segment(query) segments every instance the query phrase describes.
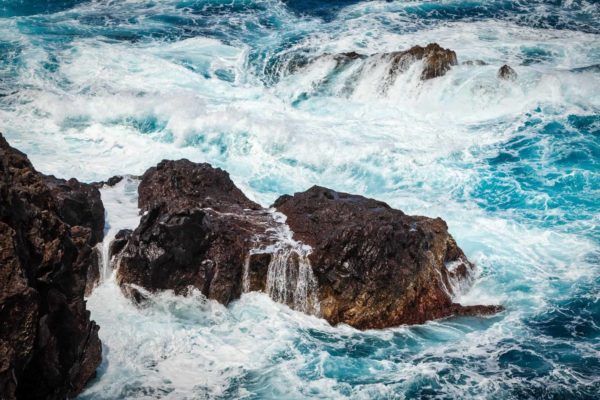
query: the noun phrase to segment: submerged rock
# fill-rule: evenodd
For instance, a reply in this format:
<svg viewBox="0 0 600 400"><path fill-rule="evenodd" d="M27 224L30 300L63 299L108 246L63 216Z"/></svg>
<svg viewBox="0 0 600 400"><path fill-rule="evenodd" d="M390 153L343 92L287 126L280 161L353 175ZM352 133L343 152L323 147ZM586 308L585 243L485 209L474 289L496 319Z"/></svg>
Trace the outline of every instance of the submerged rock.
<svg viewBox="0 0 600 400"><path fill-rule="evenodd" d="M516 80L518 75L517 74L515 70L506 64L501 67L500 68L497 75L499 79L508 80Z"/></svg>
<svg viewBox="0 0 600 400"><path fill-rule="evenodd" d="M150 291L170 289L185 294L191 287L224 304L236 299L245 291L262 290L274 299L301 311L322 316L332 324L345 323L363 329L418 323L454 315L490 314L501 310L498 306L463 306L452 302L455 291L469 281L473 267L450 235L444 220L406 215L382 202L318 187L290 196L283 196L273 205L278 212L266 210L248 199L233 183L226 172L207 165L182 160L162 162L145 173L139 187L139 206L145 215L121 252L117 279L125 293L137 300L143 298L141 288Z"/></svg>
<svg viewBox="0 0 600 400"><path fill-rule="evenodd" d="M93 376L101 360L101 345L98 336L98 327L90 318L85 305L84 294L91 258L84 251L92 251L88 243L93 234L92 229L84 226L69 226L62 218L61 205L46 182L46 178L35 170L25 155L10 146L0 134L0 399L30 398L59 399L76 396Z"/></svg>

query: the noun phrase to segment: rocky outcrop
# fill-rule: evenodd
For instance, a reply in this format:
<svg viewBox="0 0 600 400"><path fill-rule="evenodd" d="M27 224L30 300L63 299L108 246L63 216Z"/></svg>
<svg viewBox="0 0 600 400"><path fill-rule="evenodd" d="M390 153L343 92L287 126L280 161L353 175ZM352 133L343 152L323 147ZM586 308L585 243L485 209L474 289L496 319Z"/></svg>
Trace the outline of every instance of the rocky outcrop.
<svg viewBox="0 0 600 400"><path fill-rule="evenodd" d="M197 288L208 297L227 304L242 294L242 277L245 258L252 246L252 237L265 229L262 225L265 213L259 205L249 200L233 183L225 171L213 168L207 164L196 164L186 160L162 162L144 174L139 187L139 206L143 214L138 228L134 230L127 244L119 256L117 279L127 294L139 299L141 293L135 288L139 286L151 291L171 289L178 293L184 293L191 287Z"/></svg>
<svg viewBox="0 0 600 400"><path fill-rule="evenodd" d="M388 81L393 81L397 75L406 71L417 61L422 61L423 67L421 74L421 80L427 80L442 76L454 66L458 64L456 53L452 50L443 48L436 43L431 43L424 47L416 45L407 50L366 55L355 52L351 52L332 54L326 54L316 58L315 60L326 58L333 59L336 63L336 68L342 68L355 62L359 62L363 63L363 70L377 67L382 64L387 66ZM298 69L298 63L293 66ZM307 60L306 64L311 64Z"/></svg>
<svg viewBox="0 0 600 400"><path fill-rule="evenodd" d="M124 229L119 231L118 231L114 238L109 245L109 249L108 253L109 259L111 259L120 253L124 248L132 235L133 231L129 229Z"/></svg>
<svg viewBox="0 0 600 400"><path fill-rule="evenodd" d="M274 205L277 212L266 210L248 199L233 183L226 172L207 165L181 161L164 161L144 174L139 187L139 206L144 214L139 225L121 252L117 277L125 293L140 301L143 297L141 288L150 291L170 289L183 294L191 287L199 289L208 297L226 304L236 299L245 291L264 291L274 299L302 311L320 315L333 324L344 323L363 329L419 323L447 316L489 314L501 310L496 306L462 306L451 301L457 290L469 280L473 267L449 233L444 220L406 215L382 202L318 187L290 196L282 196Z"/></svg>
<svg viewBox="0 0 600 400"><path fill-rule="evenodd" d="M442 76L453 66L457 64L457 57L455 52L451 50L443 48L436 43L431 43L425 47L415 46L406 51L387 53L379 56L390 61L390 74L393 78L399 73L403 72L416 61L421 60L423 63L423 69L421 75L421 80L426 80Z"/></svg>
<svg viewBox="0 0 600 400"><path fill-rule="evenodd" d="M87 242L92 235L91 229L83 226L69 226L62 218L61 207L42 175L37 172L24 154L10 147L0 134L0 399L26 398L61 399L76 396L93 376L101 360L101 345L98 336L98 327L90 318L85 306L84 295L90 258L81 252L81 241Z"/></svg>
<svg viewBox="0 0 600 400"><path fill-rule="evenodd" d="M64 222L71 226L72 239L79 249L76 263L87 269L85 295L89 297L94 287L98 284L100 277L100 250L95 246L102 241L104 235L105 211L98 188L94 185L80 182L74 178L68 180L57 178L53 176L43 176L44 181L50 190L57 205L59 216Z"/></svg>
<svg viewBox="0 0 600 400"><path fill-rule="evenodd" d="M506 64L499 68L497 75L499 79L508 80L513 81L517 79L517 74L515 70Z"/></svg>
<svg viewBox="0 0 600 400"><path fill-rule="evenodd" d="M104 226L105 222L105 210L101 200L100 190L93 185L80 182L74 178L67 180L57 178L53 176L44 176L44 180L56 201L60 217L63 221L71 226L82 226L90 229L90 243L92 246L99 242L103 239Z"/></svg>
<svg viewBox="0 0 600 400"><path fill-rule="evenodd" d="M498 306L483 306L465 307L452 302L456 283L467 280L473 267L449 233L445 222L441 219L406 215L382 202L315 186L305 192L279 198L273 206L287 216L287 222L297 239L313 247L309 257L318 285L321 316L333 324L346 323L359 328L380 328L405 324L414 324L454 315L490 314L499 311Z"/></svg>

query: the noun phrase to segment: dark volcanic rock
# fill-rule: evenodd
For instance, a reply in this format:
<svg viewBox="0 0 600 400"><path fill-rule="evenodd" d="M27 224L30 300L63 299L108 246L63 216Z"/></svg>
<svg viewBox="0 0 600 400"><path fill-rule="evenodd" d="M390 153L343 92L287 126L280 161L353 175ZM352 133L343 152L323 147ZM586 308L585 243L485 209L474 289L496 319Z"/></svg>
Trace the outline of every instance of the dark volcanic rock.
<svg viewBox="0 0 600 400"><path fill-rule="evenodd" d="M312 246L313 250L309 257L318 285L321 315L332 324L343 322L362 329L388 327L403 324L413 324L454 315L490 314L500 310L499 306L480 306L464 307L451 301L452 287L451 282L467 278L473 267L448 232L446 224L442 219L406 215L401 211L392 209L385 203L320 187L314 187L305 192L279 198L274 205L281 212L287 216L287 223L294 233L294 238Z"/></svg>
<svg viewBox="0 0 600 400"><path fill-rule="evenodd" d="M81 392L87 381L95 375L95 371L101 360L101 346L98 336L98 327L90 318L83 299L90 258L80 253L79 241L87 242L92 235L85 227L71 227L61 220L60 207L42 175L37 172L24 154L10 147L0 134L0 399L26 398L61 399L75 396Z"/></svg>
<svg viewBox="0 0 600 400"><path fill-rule="evenodd" d="M421 73L421 79L426 80L435 78L445 75L453 66L458 64L456 53L449 49L445 49L436 43L431 43L424 47L420 46L414 46L407 50L401 51L395 51L387 53L377 53L369 55L361 54L354 51L345 53L331 54L324 54L312 59L302 58L302 62L298 61L288 65L289 73L294 73L298 70L307 66L318 60L325 59L333 59L336 63L336 70L343 68L356 62L362 62L361 74L369 74L372 68L376 68L382 64L387 65L387 82L384 82L384 86L389 86L396 78L399 74L404 72L417 61L423 61L423 70ZM483 63L483 61L475 61L475 63Z"/></svg>
<svg viewBox="0 0 600 400"><path fill-rule="evenodd" d="M133 231L129 229L124 229L116 233L115 237L111 242L109 246L109 254L108 254L111 259L123 250L131 236Z"/></svg>
<svg viewBox="0 0 600 400"><path fill-rule="evenodd" d="M510 80L516 80L518 75L517 74L515 70L509 66L505 64L499 70L497 75L499 79Z"/></svg>
<svg viewBox="0 0 600 400"><path fill-rule="evenodd" d="M72 226L83 226L89 228L91 232L90 245L93 246L98 242L102 241L105 221L105 211L98 188L90 184L83 183L74 178L67 180L57 178L53 176L44 176L44 181L50 189L58 205L58 209L61 219L68 224Z"/></svg>
<svg viewBox="0 0 600 400"><path fill-rule="evenodd" d="M196 164L186 160L162 162L145 173L139 186L139 205L144 214L138 227L132 234L120 257L117 279L127 294L137 296L135 285L151 290L173 289L176 293L185 293L189 287L197 288L208 297L227 304L241 295L243 266L252 244L252 238L259 232L264 230L260 222L265 212L260 210L260 206L248 199L233 183L225 171L213 168L207 164Z"/></svg>
<svg viewBox="0 0 600 400"><path fill-rule="evenodd" d="M148 211L156 207L160 207L170 211L174 211L193 208L210 208L220 212L237 212L247 209L257 210L262 207L251 201L237 188L231 180L228 173L218 168L214 168L209 164L205 163L197 164L185 159L175 161L164 160L156 166L145 172L138 189L139 195L138 201L139 207L142 211Z"/></svg>
<svg viewBox="0 0 600 400"><path fill-rule="evenodd" d="M57 178L53 176L43 176L44 181L50 189L58 207L58 212L61 219L72 227L71 231L73 240L79 251L76 263L83 266L87 271L85 295L89 296L99 281L100 275L100 251L94 246L102 241L104 235L105 211L98 188L93 184L83 183L74 178L68 180Z"/></svg>

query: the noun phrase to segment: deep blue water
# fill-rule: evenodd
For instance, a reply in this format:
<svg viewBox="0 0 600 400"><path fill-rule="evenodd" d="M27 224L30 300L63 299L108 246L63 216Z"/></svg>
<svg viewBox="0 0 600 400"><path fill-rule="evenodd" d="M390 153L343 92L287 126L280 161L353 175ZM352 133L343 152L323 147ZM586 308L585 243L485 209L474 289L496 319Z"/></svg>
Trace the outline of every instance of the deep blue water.
<svg viewBox="0 0 600 400"><path fill-rule="evenodd" d="M154 306L141 310L130 305L110 279L88 300L92 315L101 326L105 358L98 377L82 395L82 399L155 398L285 398L595 399L600 391L600 62L600 3L593 1L300 1L174 0L0 1L0 129L13 145L28 153L39 171L91 181L122 173L139 174L163 158L188 158L228 169L237 184L265 206L279 196L318 184L381 199L407 212L444 217L459 244L480 269L474 287L459 299L465 303L503 303L507 311L491 319L459 318L379 331L360 332L347 327L331 327L321 320L296 313L260 294L248 294L227 309L197 297L157 296ZM325 60L295 71L291 64L336 52L355 51L366 54L399 50L432 42L454 49L460 61L483 60L488 66L456 66L444 77L420 83L418 66L401 75L387 92L379 90L382 71L341 70ZM135 224L135 186L104 194L112 226ZM519 73L515 82L498 81L496 71L506 62Z"/></svg>

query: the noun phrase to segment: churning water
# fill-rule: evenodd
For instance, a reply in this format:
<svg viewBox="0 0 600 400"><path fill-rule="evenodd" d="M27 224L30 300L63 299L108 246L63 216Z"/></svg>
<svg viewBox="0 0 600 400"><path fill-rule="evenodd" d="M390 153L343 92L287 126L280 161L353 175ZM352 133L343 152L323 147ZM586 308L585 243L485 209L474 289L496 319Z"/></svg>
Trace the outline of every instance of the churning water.
<svg viewBox="0 0 600 400"><path fill-rule="evenodd" d="M151 304L139 309L126 300L109 276L87 301L100 330L104 359L97 378L80 397L84 399L323 398L439 398L444 399L597 398L600 388L600 10L598 1L449 0L441 1L112 0L1 0L0 4L0 127L12 145L26 152L40 171L90 181L125 173L138 174L164 158L206 161L229 171L237 185L265 206L279 195L305 189L314 184L381 199L406 212L445 218L459 245L480 270L473 288L459 299L464 303L502 303L508 310L492 318L454 318L411 327L362 332L344 326L332 327L317 317L294 311L263 294L248 293L227 308L193 294L184 298L165 293L152 297ZM457 65L443 77L421 82L418 62L381 92L382 65L341 70L326 56L300 70L294 67L299 59L349 51L367 54L398 50L433 42L456 51L460 61L483 60L484 66ZM110 229L137 225L135 190L126 183L103 194ZM516 81L498 81L496 71L506 62L520 75Z"/></svg>

